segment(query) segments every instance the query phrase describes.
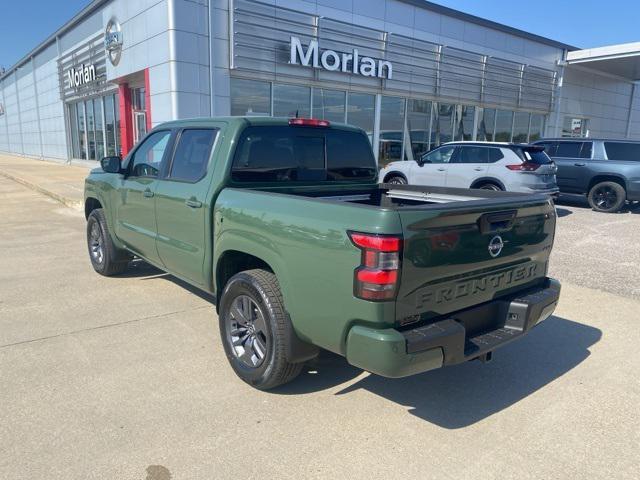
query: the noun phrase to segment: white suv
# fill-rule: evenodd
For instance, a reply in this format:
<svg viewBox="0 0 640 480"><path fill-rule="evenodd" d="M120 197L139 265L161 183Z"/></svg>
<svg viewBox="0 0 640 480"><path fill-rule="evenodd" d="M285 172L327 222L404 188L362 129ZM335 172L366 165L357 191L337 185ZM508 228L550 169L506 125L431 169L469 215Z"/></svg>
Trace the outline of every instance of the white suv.
<svg viewBox="0 0 640 480"><path fill-rule="evenodd" d="M559 194L556 179L557 166L544 152L544 148L538 145L485 142L451 142L438 147L423 155L417 161L403 161L393 162L384 167L380 172L379 178L382 183L423 185L513 191L517 192Z"/></svg>

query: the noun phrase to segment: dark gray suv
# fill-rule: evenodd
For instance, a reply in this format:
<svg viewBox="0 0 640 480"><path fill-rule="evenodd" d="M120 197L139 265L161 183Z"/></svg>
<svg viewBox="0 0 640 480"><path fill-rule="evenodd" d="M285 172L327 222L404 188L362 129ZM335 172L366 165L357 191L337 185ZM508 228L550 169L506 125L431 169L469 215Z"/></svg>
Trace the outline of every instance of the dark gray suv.
<svg viewBox="0 0 640 480"><path fill-rule="evenodd" d="M544 139L533 143L545 146L545 151L557 165L557 183L561 193L586 194L590 205L594 210L609 213L618 211L628 201L640 201L640 142L624 140L581 138L560 138L556 139Z"/></svg>

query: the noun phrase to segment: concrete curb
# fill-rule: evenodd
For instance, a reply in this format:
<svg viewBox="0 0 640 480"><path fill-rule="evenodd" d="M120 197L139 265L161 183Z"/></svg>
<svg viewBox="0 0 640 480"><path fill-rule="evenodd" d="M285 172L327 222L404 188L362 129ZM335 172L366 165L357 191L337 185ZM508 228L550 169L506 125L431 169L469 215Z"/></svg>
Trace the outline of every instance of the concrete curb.
<svg viewBox="0 0 640 480"><path fill-rule="evenodd" d="M82 201L75 200L64 196L22 178L16 176L0 169L0 175L23 185L31 189L50 197L68 207L81 212L83 209Z"/></svg>

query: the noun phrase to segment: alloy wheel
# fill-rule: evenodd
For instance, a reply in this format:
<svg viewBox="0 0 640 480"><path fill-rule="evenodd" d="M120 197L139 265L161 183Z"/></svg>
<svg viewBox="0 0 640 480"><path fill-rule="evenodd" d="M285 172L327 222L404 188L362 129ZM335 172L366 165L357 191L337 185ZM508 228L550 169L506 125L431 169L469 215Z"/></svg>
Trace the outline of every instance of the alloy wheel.
<svg viewBox="0 0 640 480"><path fill-rule="evenodd" d="M97 264L102 264L104 260L104 249L102 233L98 223L94 221L94 222L91 228L89 241L90 245L90 252L93 259Z"/></svg>
<svg viewBox="0 0 640 480"><path fill-rule="evenodd" d="M252 368L257 368L264 362L267 352L267 329L266 320L262 312L253 299L246 295L240 295L234 299L228 313L227 324L227 340L230 344L233 352L236 357L244 366Z"/></svg>
<svg viewBox="0 0 640 480"><path fill-rule="evenodd" d="M605 210L609 209L615 205L618 199L618 196L614 189L608 186L603 186L597 188L594 193L593 197L594 201L598 208Z"/></svg>

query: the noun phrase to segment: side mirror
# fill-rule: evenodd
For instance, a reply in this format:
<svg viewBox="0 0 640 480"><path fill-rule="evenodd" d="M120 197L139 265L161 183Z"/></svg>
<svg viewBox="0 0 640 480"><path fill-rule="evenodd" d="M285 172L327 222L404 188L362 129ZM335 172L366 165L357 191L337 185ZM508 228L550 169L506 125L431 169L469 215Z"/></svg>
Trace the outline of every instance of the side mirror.
<svg viewBox="0 0 640 480"><path fill-rule="evenodd" d="M102 168L104 172L109 173L121 173L121 164L122 160L120 156L109 156L101 159L100 163Z"/></svg>

